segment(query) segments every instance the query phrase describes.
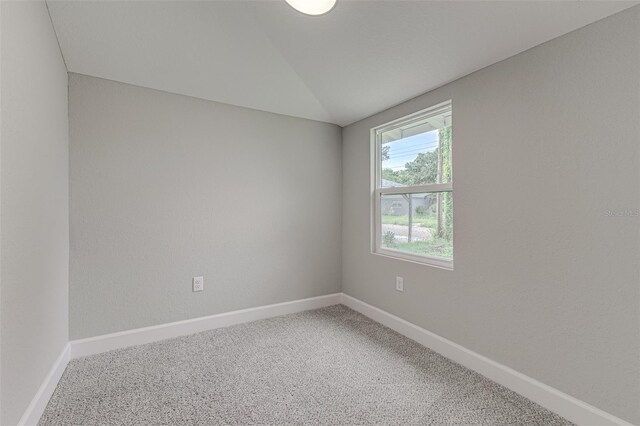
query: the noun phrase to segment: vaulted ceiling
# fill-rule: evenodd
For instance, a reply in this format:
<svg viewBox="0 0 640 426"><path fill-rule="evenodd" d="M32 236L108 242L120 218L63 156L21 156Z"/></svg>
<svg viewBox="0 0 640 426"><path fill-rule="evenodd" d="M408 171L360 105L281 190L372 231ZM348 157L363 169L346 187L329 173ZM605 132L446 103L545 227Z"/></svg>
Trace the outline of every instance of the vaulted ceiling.
<svg viewBox="0 0 640 426"><path fill-rule="evenodd" d="M48 0L48 6L67 66L69 71L240 106L338 124L344 126L525 50L631 6L638 2L596 1L521 1L499 2L475 1L374 1L340 0L333 11L321 17L309 17L293 10L283 0L249 1L66 1Z"/></svg>

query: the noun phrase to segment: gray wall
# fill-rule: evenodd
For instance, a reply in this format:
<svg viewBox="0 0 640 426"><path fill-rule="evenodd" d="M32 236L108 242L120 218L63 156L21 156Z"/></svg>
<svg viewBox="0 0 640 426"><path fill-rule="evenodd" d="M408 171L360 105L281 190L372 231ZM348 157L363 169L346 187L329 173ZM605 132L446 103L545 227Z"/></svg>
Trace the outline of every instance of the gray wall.
<svg viewBox="0 0 640 426"><path fill-rule="evenodd" d="M69 254L67 73L44 2L2 2L1 109L2 113L1 142L1 282L2 287L1 318L1 425L16 424L68 341L68 270Z"/></svg>
<svg viewBox="0 0 640 426"><path fill-rule="evenodd" d="M241 108L70 73L71 228L70 335L74 339L240 309L332 293L341 290L341 134L339 126ZM191 292L191 277L203 275L205 280L205 292Z"/></svg>
<svg viewBox="0 0 640 426"><path fill-rule="evenodd" d="M607 217L607 210L640 209L640 7L636 7L535 48L343 129L343 291L631 422L640 423L640 264L639 217ZM447 271L370 254L370 128L449 99L453 99L453 139L455 271ZM394 276L404 276L405 293L394 292Z"/></svg>

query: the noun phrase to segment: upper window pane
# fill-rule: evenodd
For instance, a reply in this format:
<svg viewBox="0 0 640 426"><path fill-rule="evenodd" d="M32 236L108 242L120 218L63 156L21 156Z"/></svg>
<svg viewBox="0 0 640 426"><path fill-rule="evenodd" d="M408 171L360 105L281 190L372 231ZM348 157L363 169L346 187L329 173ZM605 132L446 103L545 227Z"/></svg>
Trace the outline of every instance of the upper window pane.
<svg viewBox="0 0 640 426"><path fill-rule="evenodd" d="M448 183L452 180L451 161L451 107L447 106L436 113L421 117L403 124L382 130L379 135L379 150L378 156L380 163L381 179L378 185L382 188Z"/></svg>

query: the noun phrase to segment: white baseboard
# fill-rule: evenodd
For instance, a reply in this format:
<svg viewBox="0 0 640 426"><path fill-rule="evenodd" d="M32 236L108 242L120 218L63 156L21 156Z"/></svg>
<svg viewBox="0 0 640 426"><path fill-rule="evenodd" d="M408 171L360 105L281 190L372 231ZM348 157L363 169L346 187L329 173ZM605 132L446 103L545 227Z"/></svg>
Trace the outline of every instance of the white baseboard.
<svg viewBox="0 0 640 426"><path fill-rule="evenodd" d="M473 370L531 400L542 406L579 425L595 425L599 426L610 425L633 426L627 422L586 403L510 368L472 351L462 346L374 306L368 304L343 293L341 303L413 340L468 368Z"/></svg>
<svg viewBox="0 0 640 426"><path fill-rule="evenodd" d="M52 368L41 385L37 392L18 423L18 426L36 426L46 407L70 359L70 345L67 343L56 360Z"/></svg>
<svg viewBox="0 0 640 426"><path fill-rule="evenodd" d="M116 349L153 342L247 322L308 310L320 308L341 303L341 292L327 295L251 308L175 322L125 331L72 341L70 342L72 359L104 352Z"/></svg>

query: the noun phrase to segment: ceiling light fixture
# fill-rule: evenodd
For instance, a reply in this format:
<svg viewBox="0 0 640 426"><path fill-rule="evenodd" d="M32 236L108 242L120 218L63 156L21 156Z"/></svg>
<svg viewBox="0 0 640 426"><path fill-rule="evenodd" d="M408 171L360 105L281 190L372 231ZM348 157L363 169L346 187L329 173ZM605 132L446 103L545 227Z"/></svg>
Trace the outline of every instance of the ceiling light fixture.
<svg viewBox="0 0 640 426"><path fill-rule="evenodd" d="M337 1L338 0L285 0L290 6L300 12L305 14L314 16L323 15L331 11L334 7Z"/></svg>

